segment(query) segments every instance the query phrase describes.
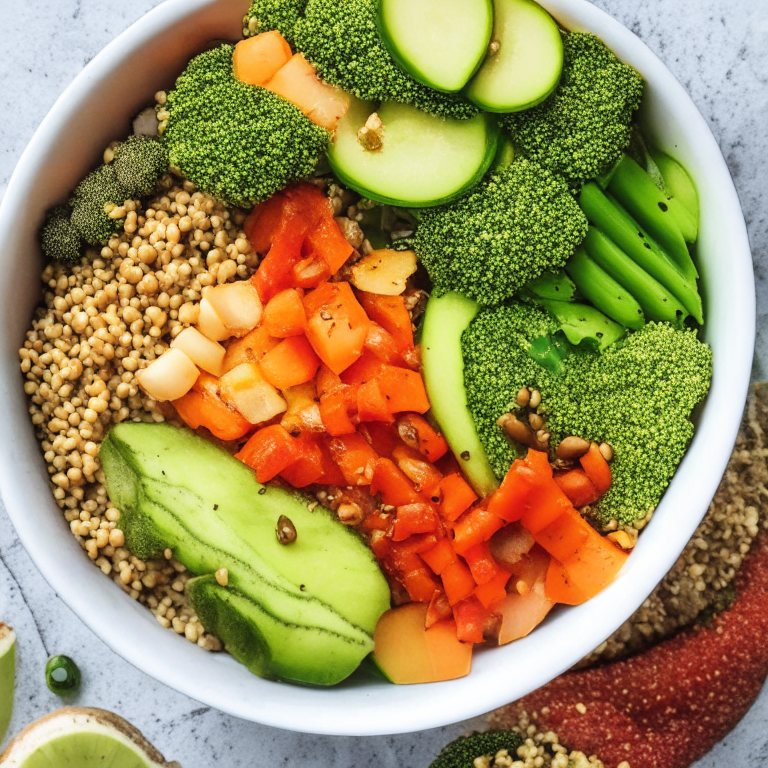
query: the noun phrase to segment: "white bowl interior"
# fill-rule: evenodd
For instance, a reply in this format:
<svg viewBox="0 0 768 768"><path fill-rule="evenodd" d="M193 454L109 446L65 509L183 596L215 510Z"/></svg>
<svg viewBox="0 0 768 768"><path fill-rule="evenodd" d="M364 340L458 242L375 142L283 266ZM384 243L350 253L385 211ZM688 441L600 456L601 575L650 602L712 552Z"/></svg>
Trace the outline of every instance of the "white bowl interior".
<svg viewBox="0 0 768 768"><path fill-rule="evenodd" d="M725 467L736 434L749 381L755 328L753 271L744 221L728 170L707 125L680 84L642 42L621 25L585 0L539 0L566 28L594 31L623 59L636 67L648 81L642 116L649 137L681 161L695 178L701 198L702 220L698 252L706 299L707 321L704 336L714 349L714 380L692 444L654 518L617 581L585 606L555 611L530 637L505 647L476 653L470 677L433 685L394 686L360 672L346 683L328 690L262 681L225 654L209 654L161 627L151 614L100 574L77 545L50 494L45 467L29 421L16 354L40 295L39 270L42 262L35 236L47 208L61 200L89 168L96 164L107 142L127 135L129 117L151 102L153 92L170 85L191 56L213 39L238 39L247 0L168 0L119 37L86 67L45 118L16 169L0 209L0 260L5 278L0 284L0 396L7 406L0 427L0 484L5 504L23 543L44 576L85 623L113 649L137 667L170 686L209 705L253 721L293 730L340 735L375 735L422 730L473 717L536 689L589 653L635 611L674 562L704 514Z"/></svg>

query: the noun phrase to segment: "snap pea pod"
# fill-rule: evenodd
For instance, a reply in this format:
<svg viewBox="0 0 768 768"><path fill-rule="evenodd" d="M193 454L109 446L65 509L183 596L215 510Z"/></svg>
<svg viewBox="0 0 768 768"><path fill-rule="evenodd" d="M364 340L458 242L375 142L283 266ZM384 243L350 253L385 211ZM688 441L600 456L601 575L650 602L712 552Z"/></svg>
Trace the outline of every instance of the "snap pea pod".
<svg viewBox="0 0 768 768"><path fill-rule="evenodd" d="M547 299L570 302L576 300L576 286L565 272L562 271L554 273L546 273L525 285L525 290L534 297L543 299Z"/></svg>
<svg viewBox="0 0 768 768"><path fill-rule="evenodd" d="M643 310L648 320L667 321L679 328L688 314L683 306L671 293L630 258L608 237L596 227L590 226L584 245L588 255L612 277L636 298Z"/></svg>
<svg viewBox="0 0 768 768"><path fill-rule="evenodd" d="M613 320L625 327L637 330L645 325L645 318L642 308L634 296L630 293L588 255L584 249L579 247L567 263L565 269L581 293L598 309Z"/></svg>

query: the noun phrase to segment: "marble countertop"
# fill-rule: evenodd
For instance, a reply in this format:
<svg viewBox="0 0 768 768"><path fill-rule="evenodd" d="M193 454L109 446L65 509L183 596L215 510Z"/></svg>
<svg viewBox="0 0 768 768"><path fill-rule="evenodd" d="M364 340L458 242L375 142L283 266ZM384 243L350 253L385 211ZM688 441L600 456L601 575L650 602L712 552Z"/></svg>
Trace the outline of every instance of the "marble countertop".
<svg viewBox="0 0 768 768"><path fill-rule="evenodd" d="M44 685L44 665L49 654L62 653L76 657L84 672L83 691L69 703L102 707L116 712L133 722L170 759L178 759L185 768L301 765L305 768L349 768L360 765L400 768L426 768L441 746L472 727L469 722L423 733L390 737L360 738L322 737L293 733L252 724L207 708L147 677L109 650L59 599L54 588L42 578L20 544L4 510L0 504L0 618L14 625L19 636L17 693L11 733L63 704ZM758 340L754 373L756 380L768 377L768 137L768 0L593 0L640 36L664 61L692 95L720 143L743 204L754 254L758 297ZM89 60L116 35L162 0L133 0L128 4L99 0L0 0L0 115L0 192L2 196L19 156L52 103ZM697 764L696 768L768 766L768 688L735 731Z"/></svg>

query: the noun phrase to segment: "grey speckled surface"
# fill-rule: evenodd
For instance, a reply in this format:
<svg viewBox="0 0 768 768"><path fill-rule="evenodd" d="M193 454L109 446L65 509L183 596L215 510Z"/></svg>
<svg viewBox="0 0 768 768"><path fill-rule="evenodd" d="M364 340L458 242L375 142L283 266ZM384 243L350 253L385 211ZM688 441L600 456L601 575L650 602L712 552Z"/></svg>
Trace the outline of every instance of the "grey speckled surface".
<svg viewBox="0 0 768 768"><path fill-rule="evenodd" d="M78 659L84 671L84 688L75 702L115 710L133 722L170 758L178 759L187 768L301 765L310 768L350 768L361 765L401 768L425 768L440 746L466 729L466 724L414 735L365 739L313 737L253 725L216 712L168 689L140 673L107 649L67 608L38 573L21 546L4 511L0 507L0 617L16 626L19 636L19 684L12 727L13 732L62 703L44 687L43 668L49 653L68 653ZM755 378L768 378L768 209L768 0L596 0L599 5L631 28L660 56L691 93L719 141L741 197L753 247L758 287L758 343ZM66 85L107 42L161 0L133 0L128 4L99 0L0 0L0 187L1 196L17 160L39 122ZM737 729L696 766L755 768L768 765L768 689Z"/></svg>

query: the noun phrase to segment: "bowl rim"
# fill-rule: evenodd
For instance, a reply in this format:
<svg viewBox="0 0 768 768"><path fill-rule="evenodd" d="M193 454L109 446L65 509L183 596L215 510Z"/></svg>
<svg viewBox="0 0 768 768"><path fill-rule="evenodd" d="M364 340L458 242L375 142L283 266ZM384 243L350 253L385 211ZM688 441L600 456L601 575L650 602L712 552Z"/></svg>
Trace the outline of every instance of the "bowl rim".
<svg viewBox="0 0 768 768"><path fill-rule="evenodd" d="M60 561L38 540L24 492L25 483L40 484L31 467L14 466L13 441L18 438L4 418L0 428L0 485L4 502L19 537L35 565L68 606L108 646L135 667L185 695L230 714L267 725L304 732L333 735L378 735L413 732L472 718L533 690L567 669L594 648L596 635L582 630L584 617L593 617L602 641L631 615L670 568L702 518L724 472L738 429L749 383L755 332L754 277L746 228L734 185L720 150L708 126L684 88L660 60L633 32L586 0L539 0L540 4L569 28L595 31L621 58L630 59L648 80L662 80L696 136L695 146L711 166L709 172L721 187L717 213L728 218L729 246L733 266L732 288L739 300L731 319L740 337L726 371L718 366L702 422L659 508L668 509L695 496L695 510L683 522L680 536L657 544L651 559L642 536L636 552L643 551L644 577L638 582L627 581L625 570L616 582L586 605L554 615L569 640L568 649L542 673L541 668L516 669L517 681L514 694L498 682L498 673L488 666L487 656L503 649L479 652L471 676L442 684L394 686L369 680L324 690L253 679L230 657L223 655L201 670L206 685L201 689L201 678L186 666L198 649L163 630L168 637L153 636L157 654L148 654L136 638L145 638L147 623L135 614L137 609L153 619L147 610L112 586L92 599L77 588L75 581L97 574L67 531ZM87 98L91 85L124 58L130 56L148 34L170 26L186 16L221 4L227 0L165 0L108 44L67 87L38 128L19 161L0 204L0 242L5 242L15 218L20 215L33 180L40 175L39 160L61 126L69 122L73 105ZM17 363L6 354L2 359L0 390L16 400L21 389ZM507 647L510 658L517 648L523 657L536 653L536 633ZM693 462L705 458L706 474L699 472ZM227 678L220 687L213 670ZM90 572L84 577L75 555ZM128 624L136 625L131 632L123 632ZM172 664L164 655L174 654Z"/></svg>

